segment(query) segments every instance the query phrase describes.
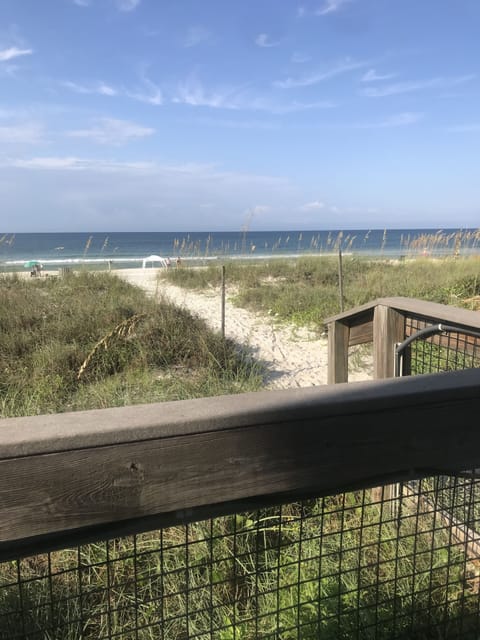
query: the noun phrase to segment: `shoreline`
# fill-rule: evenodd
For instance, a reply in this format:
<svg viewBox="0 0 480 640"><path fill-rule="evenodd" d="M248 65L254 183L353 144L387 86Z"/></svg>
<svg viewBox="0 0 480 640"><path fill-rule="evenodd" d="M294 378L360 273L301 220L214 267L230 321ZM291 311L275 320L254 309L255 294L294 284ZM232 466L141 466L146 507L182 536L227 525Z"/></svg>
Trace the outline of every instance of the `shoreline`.
<svg viewBox="0 0 480 640"><path fill-rule="evenodd" d="M43 273L55 273L62 268L75 268L90 267L94 270L118 272L129 269L134 270L153 269L162 268L156 265L143 267L144 258L131 257L127 258L88 258L44 259L35 257L30 259L40 262L44 266ZM267 254L200 256L180 256L182 262L192 268L207 266L212 263L221 264L235 263L274 260L327 259L338 258L338 252L329 252L327 253L277 253ZM355 252L342 252L342 258L354 258L371 262L379 262L398 263L425 260L436 262L455 260L461 260L480 259L480 251L471 252L461 251L457 256L449 252L409 252L401 253L395 252L385 253ZM30 258L16 260L0 261L0 274L9 275L15 273L30 273L23 266ZM175 257L165 255L163 259L170 258L174 263Z"/></svg>

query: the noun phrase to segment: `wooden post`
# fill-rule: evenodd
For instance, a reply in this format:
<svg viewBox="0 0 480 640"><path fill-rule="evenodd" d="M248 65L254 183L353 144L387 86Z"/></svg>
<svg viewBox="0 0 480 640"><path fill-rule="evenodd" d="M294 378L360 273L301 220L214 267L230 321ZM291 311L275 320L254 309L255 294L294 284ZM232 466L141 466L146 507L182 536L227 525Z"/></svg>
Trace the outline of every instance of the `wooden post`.
<svg viewBox="0 0 480 640"><path fill-rule="evenodd" d="M340 311L343 312L344 310L344 303L343 280L343 273L342 252L339 246L338 265L338 271L339 287L340 307Z"/></svg>
<svg viewBox="0 0 480 640"><path fill-rule="evenodd" d="M221 329L222 337L225 338L225 265L222 265L221 270Z"/></svg>
<svg viewBox="0 0 480 640"><path fill-rule="evenodd" d="M383 305L377 305L374 310L373 329L373 355L374 379L390 378L395 376L395 344L404 340L405 334L405 320L403 315L390 307ZM383 510L387 518L394 518L397 512L397 503L395 499L399 493L399 487L396 483L372 489L372 501L377 502L384 502Z"/></svg>
<svg viewBox="0 0 480 640"><path fill-rule="evenodd" d="M394 377L395 366L395 347L396 343L403 341L405 332L405 323L404 316L394 309L383 305L377 305L374 310L373 331L373 353L374 379L380 379Z"/></svg>
<svg viewBox="0 0 480 640"><path fill-rule="evenodd" d="M348 382L348 351L350 330L349 326L339 321L335 321L328 324L328 369L327 380L328 384L334 384L344 382Z"/></svg>

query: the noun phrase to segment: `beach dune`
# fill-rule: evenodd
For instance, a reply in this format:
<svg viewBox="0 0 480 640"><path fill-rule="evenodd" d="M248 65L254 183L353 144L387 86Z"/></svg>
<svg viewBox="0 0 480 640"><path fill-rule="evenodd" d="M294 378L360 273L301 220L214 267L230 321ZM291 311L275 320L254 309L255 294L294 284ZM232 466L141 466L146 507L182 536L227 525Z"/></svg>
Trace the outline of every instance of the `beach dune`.
<svg viewBox="0 0 480 640"><path fill-rule="evenodd" d="M228 289L225 311L225 335L250 351L253 357L264 363L267 369L266 386L271 389L281 389L316 386L327 384L328 352L327 337L320 337L311 330L290 325L281 324L273 317L255 313L235 306L228 300ZM221 298L219 289L212 289L202 292L196 292L178 287L157 279L158 270L152 268L115 270L114 274L142 288L154 297L163 297L178 306L187 308L190 312L203 318L211 329L218 331L221 329ZM349 381L372 379L372 365L370 357L358 358L357 366L349 372Z"/></svg>

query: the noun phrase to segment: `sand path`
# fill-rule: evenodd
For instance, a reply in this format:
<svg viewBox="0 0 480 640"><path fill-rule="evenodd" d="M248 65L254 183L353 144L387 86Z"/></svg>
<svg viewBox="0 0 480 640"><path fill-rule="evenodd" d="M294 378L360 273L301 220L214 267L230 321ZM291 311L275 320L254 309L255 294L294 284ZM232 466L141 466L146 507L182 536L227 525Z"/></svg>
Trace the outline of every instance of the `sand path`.
<svg viewBox="0 0 480 640"><path fill-rule="evenodd" d="M266 388L274 389L315 386L327 383L328 350L326 337L319 337L311 330L277 323L275 318L251 312L235 306L228 301L228 291L225 312L225 336L248 348L254 357L265 364L267 371ZM220 290L214 289L198 293L163 282L157 283L157 269L127 269L116 270L115 274L136 285L141 287L153 296L166 298L178 306L187 308L190 312L203 318L212 329L219 331L221 327L221 305ZM370 379L371 375L371 364L367 361L349 374L350 381Z"/></svg>

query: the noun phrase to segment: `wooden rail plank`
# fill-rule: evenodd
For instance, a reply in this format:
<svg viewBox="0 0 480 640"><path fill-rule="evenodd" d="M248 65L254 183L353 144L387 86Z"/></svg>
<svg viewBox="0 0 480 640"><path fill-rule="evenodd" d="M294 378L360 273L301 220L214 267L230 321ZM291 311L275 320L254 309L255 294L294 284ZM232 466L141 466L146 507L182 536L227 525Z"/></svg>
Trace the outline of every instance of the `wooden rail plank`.
<svg viewBox="0 0 480 640"><path fill-rule="evenodd" d="M480 434L468 417L480 413L480 370L469 370L450 373L381 381L327 386L319 388L259 393L125 408L4 420L0 425L0 549L22 539L53 534L200 507L215 507L223 503L291 493L329 495L351 488L371 487L386 482L480 466Z"/></svg>
<svg viewBox="0 0 480 640"><path fill-rule="evenodd" d="M476 329L480 329L480 312L422 300L404 297L387 297L377 299L373 301L328 318L324 321L326 325L331 322L340 321L350 325L358 323L358 318L367 317L369 313L373 313L373 309L379 305L390 307L407 315L412 315L418 317L422 317L429 320L433 323L438 322Z"/></svg>
<svg viewBox="0 0 480 640"><path fill-rule="evenodd" d="M350 328L350 333L349 346L353 346L361 344L369 343L373 341L373 319L358 325L352 325Z"/></svg>

